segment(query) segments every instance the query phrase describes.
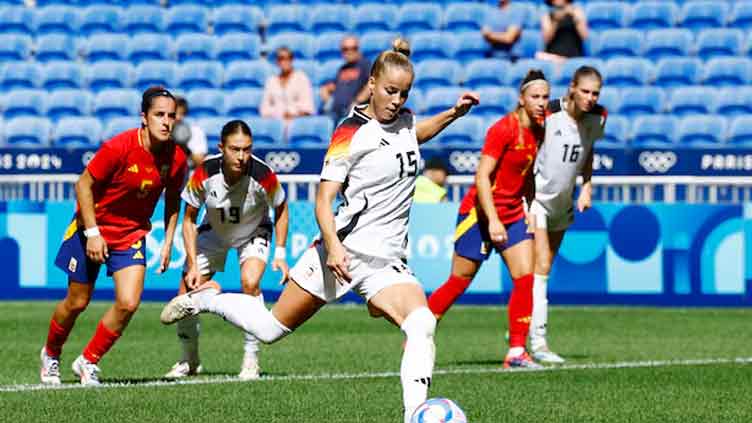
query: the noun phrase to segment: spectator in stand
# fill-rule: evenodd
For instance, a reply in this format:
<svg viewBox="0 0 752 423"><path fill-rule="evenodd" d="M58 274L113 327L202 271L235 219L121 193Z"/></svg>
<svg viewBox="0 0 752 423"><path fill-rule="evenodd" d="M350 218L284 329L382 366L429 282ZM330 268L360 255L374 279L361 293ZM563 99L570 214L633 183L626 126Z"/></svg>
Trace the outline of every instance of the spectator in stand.
<svg viewBox="0 0 752 423"><path fill-rule="evenodd" d="M175 122L172 133L172 137L176 144L181 147L190 159L191 168L194 168L201 164L208 152L208 144L206 135L202 128L198 125L185 119L189 112L189 105L186 99L182 97L176 97L176 115Z"/></svg>
<svg viewBox="0 0 752 423"><path fill-rule="evenodd" d="M588 27L586 15L581 7L574 5L572 0L547 0L546 2L551 8L549 13L542 16L541 21L542 34L546 52L539 53L538 58L560 62L572 57L579 57L584 55L584 42L588 36Z"/></svg>
<svg viewBox="0 0 752 423"><path fill-rule="evenodd" d="M283 119L286 125L290 123L293 118L314 114L312 86L308 76L301 70L293 69L293 53L288 47L280 47L275 51L276 61L281 73L270 77L266 80L260 110L261 116L269 118Z"/></svg>
<svg viewBox="0 0 752 423"><path fill-rule="evenodd" d="M415 203L439 203L447 200L447 192L446 185L449 169L445 161L439 157L432 157L426 161L422 175L417 178L414 199Z"/></svg>
<svg viewBox="0 0 752 423"><path fill-rule="evenodd" d="M525 13L523 9L512 8L510 0L499 0L498 7L493 13L489 14L484 25L481 30L482 35L491 46L491 50L490 55L496 58L509 59L513 58L511 52L514 45L520 38L525 17Z"/></svg>
<svg viewBox="0 0 752 423"><path fill-rule="evenodd" d="M354 105L366 102L369 98L369 92L366 84L370 74L370 61L363 57L359 49L358 39L354 36L345 36L341 42L341 51L345 62L339 69L334 81L330 81L320 87L320 94L324 112L332 116L336 125L349 114Z"/></svg>

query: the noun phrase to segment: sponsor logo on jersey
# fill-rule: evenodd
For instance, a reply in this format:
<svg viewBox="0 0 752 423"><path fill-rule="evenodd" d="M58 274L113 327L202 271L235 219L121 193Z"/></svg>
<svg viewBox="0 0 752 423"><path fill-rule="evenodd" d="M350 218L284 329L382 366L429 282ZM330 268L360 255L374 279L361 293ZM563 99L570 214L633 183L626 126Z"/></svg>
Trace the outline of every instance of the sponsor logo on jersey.
<svg viewBox="0 0 752 423"><path fill-rule="evenodd" d="M68 265L68 270L72 272L76 272L77 266L77 262L76 258L72 257L71 258Z"/></svg>
<svg viewBox="0 0 752 423"><path fill-rule="evenodd" d="M127 169L127 170L132 173L138 173L139 171L138 165L136 164L134 164Z"/></svg>

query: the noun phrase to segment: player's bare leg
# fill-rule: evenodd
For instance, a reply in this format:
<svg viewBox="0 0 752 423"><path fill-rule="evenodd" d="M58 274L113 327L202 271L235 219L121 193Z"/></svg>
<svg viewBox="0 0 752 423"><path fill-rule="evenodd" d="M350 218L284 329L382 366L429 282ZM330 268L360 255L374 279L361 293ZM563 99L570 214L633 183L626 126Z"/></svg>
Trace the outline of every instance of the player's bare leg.
<svg viewBox="0 0 752 423"><path fill-rule="evenodd" d="M266 267L266 262L258 258L253 257L244 261L241 265L241 284L242 290L245 294L257 297L263 305L264 301L260 287L260 281ZM250 333L244 331L244 356L241 366L241 370L238 377L243 380L251 380L260 378L260 369L258 357L259 347L259 341Z"/></svg>
<svg viewBox="0 0 752 423"><path fill-rule="evenodd" d="M560 356L549 349L546 337L547 333L548 310L547 289L548 279L553 261L564 237L565 231L556 231L550 232L546 229L538 227L535 231L535 272L533 288L533 309L530 334L530 341L533 357L540 362L549 363L563 363L564 361Z"/></svg>

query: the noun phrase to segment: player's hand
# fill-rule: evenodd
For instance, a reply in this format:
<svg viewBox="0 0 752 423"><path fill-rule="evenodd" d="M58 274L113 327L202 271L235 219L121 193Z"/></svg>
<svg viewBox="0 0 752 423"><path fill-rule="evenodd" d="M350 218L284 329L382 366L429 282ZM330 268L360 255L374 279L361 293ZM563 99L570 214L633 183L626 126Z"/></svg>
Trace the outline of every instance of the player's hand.
<svg viewBox="0 0 752 423"><path fill-rule="evenodd" d="M583 212L591 208L592 204L592 196L590 190L583 189L578 197L577 204L577 208L579 212Z"/></svg>
<svg viewBox="0 0 752 423"><path fill-rule="evenodd" d="M95 236L87 238L86 247L86 251L87 257L96 263L104 263L109 256L108 248L106 243L102 236Z"/></svg>
<svg viewBox="0 0 752 423"><path fill-rule="evenodd" d="M160 255L160 263L156 273L160 274L161 273L165 272L168 268L170 262L172 245L165 243L162 248Z"/></svg>
<svg viewBox="0 0 752 423"><path fill-rule="evenodd" d="M327 261L326 265L330 269L337 279L338 283L343 284L350 282L352 279L348 271L350 260L343 245L339 242L329 248L327 252Z"/></svg>
<svg viewBox="0 0 752 423"><path fill-rule="evenodd" d="M489 222L489 228L488 226L489 233L491 240L494 244L504 244L507 242L508 238L507 232L503 224L498 219L494 219Z"/></svg>
<svg viewBox="0 0 752 423"><path fill-rule="evenodd" d="M275 259L272 263L272 269L275 271L282 271L282 277L279 282L279 285L283 285L288 282L289 272L289 267L285 259Z"/></svg>
<svg viewBox="0 0 752 423"><path fill-rule="evenodd" d="M202 284L202 277L197 267L191 266L184 276L184 280L187 290L191 291L195 289Z"/></svg>
<svg viewBox="0 0 752 423"><path fill-rule="evenodd" d="M454 107L454 113L455 119L465 115L473 106L479 104L479 95L474 92L464 92L460 97Z"/></svg>

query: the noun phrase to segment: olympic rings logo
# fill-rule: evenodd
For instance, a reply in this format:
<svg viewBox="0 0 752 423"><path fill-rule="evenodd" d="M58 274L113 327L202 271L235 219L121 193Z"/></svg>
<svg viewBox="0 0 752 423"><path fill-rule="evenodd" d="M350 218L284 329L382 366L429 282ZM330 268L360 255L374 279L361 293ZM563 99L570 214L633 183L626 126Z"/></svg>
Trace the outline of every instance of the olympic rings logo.
<svg viewBox="0 0 752 423"><path fill-rule="evenodd" d="M266 154L264 161L276 172L279 173L288 173L292 171L300 164L301 158L299 153L295 152L271 152Z"/></svg>
<svg viewBox="0 0 752 423"><path fill-rule="evenodd" d="M477 168L479 161L480 155L478 152L466 151L455 151L450 154L449 159L450 163L458 172L465 173L470 173L474 172Z"/></svg>
<svg viewBox="0 0 752 423"><path fill-rule="evenodd" d="M675 166L678 160L677 156L674 152L668 151L664 152L658 151L644 151L639 154L638 161L644 170L649 173L665 173Z"/></svg>

